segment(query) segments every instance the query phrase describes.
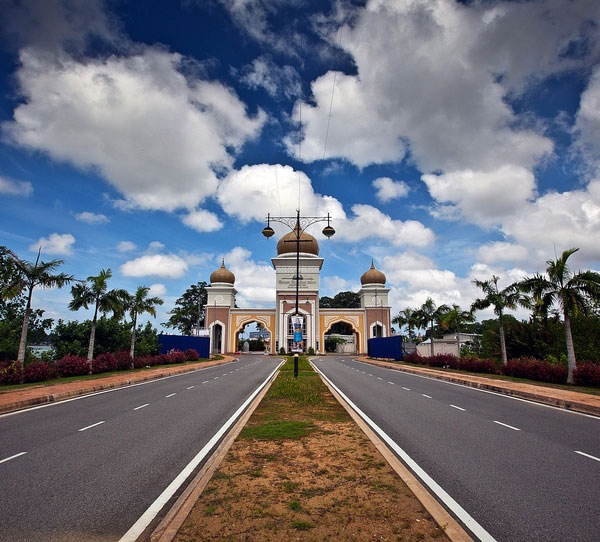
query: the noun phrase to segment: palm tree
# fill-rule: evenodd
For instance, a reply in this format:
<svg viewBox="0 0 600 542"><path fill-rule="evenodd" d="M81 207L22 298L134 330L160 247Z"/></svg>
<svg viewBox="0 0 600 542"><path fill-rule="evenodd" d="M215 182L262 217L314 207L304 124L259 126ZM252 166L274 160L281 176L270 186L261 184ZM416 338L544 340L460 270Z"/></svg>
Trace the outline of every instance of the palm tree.
<svg viewBox="0 0 600 542"><path fill-rule="evenodd" d="M575 315L580 311L585 313L589 311L590 304L600 302L600 273L589 271L580 272L572 274L567 265L568 258L580 249L572 248L563 252L561 256L555 260L547 260L546 276L538 274L521 282L519 286L525 292L532 294L535 305L535 311L546 317L549 309L555 304L562 310L564 320L568 365L568 383L573 383L573 370L577 367L570 322L571 315Z"/></svg>
<svg viewBox="0 0 600 542"><path fill-rule="evenodd" d="M460 356L460 346L459 333L465 324L475 322L475 317L471 311L462 310L460 306L456 304L453 304L451 309L441 316L441 324L443 328L451 332L455 332L456 334L457 348L458 356Z"/></svg>
<svg viewBox="0 0 600 542"><path fill-rule="evenodd" d="M431 344L430 348L432 358L434 355L434 324L440 321L443 315L451 309L446 305L437 306L431 297L428 297L423 305L417 310L416 321L419 322L419 327L422 326L425 328L430 324L430 338Z"/></svg>
<svg viewBox="0 0 600 542"><path fill-rule="evenodd" d="M407 325L408 331L408 336L409 340L412 339L413 334L412 332L412 328L415 324L414 314L416 313L415 309L407 308L398 313L392 320L392 323L398 324L400 328Z"/></svg>
<svg viewBox="0 0 600 542"><path fill-rule="evenodd" d="M158 297L148 297L148 294L151 288L144 286L139 286L134 295L127 294L127 297L125 301L125 309L128 310L132 320L132 328L130 354L131 360L131 367L133 368L133 363L135 348L137 318L139 314L147 313L156 318L156 312L155 305L163 305L163 300Z"/></svg>
<svg viewBox="0 0 600 542"><path fill-rule="evenodd" d="M35 264L18 258L15 254L8 250L5 251L13 260L18 270L18 275L16 275L13 281L7 285L1 295L8 300L16 297L24 291L27 291L27 299L26 308L23 320L22 328L18 352L17 361L23 363L25 355L29 320L32 312L31 303L33 291L36 286L44 288L52 288L56 287L61 288L75 280L73 276L63 273L53 274L55 269L64 264L64 260L52 260L48 262L40 261L41 251L40 246Z"/></svg>
<svg viewBox="0 0 600 542"><path fill-rule="evenodd" d="M114 289L109 291L107 282L112 276L111 268L106 270L102 269L98 276L88 276L87 282L81 282L72 287L71 292L73 299L68 305L69 309L75 311L82 308L88 309L90 304L94 306L94 315L92 321L87 358L91 374L96 327L98 312L104 313L111 312L116 315L122 315L124 308L124 301L128 295L126 291L121 289Z"/></svg>
<svg viewBox="0 0 600 542"><path fill-rule="evenodd" d="M472 282L483 290L485 297L476 299L471 306L471 311L482 310L490 306L494 306L494 312L498 317L501 352L502 364L507 364L507 355L503 319L504 309L515 309L518 304L524 306L530 306L527 298L520 292L517 284L513 284L507 287L502 290L498 290L498 276L493 275L491 280L481 281L476 279Z"/></svg>

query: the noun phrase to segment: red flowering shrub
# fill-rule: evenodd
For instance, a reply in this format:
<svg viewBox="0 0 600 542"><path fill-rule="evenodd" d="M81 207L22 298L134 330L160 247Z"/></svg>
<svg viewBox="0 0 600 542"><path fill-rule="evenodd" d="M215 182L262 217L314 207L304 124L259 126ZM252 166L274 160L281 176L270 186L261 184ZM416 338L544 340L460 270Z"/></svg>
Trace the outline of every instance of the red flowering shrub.
<svg viewBox="0 0 600 542"><path fill-rule="evenodd" d="M568 371L566 366L559 364L553 364L545 360L538 360L534 358L524 357L509 360L502 370L504 375L512 376L553 383L566 383Z"/></svg>
<svg viewBox="0 0 600 542"><path fill-rule="evenodd" d="M574 380L576 384L584 386L600 386L600 364L592 362L584 362L582 363L578 363L576 368L574 369L573 374Z"/></svg>
<svg viewBox="0 0 600 542"><path fill-rule="evenodd" d="M423 357L418 354L418 353L415 352L413 353L403 355L403 361L410 363L423 364L427 362L428 358Z"/></svg>
<svg viewBox="0 0 600 542"><path fill-rule="evenodd" d="M16 361L5 361L0 363L0 384L18 384L22 382L23 376L23 371L21 363Z"/></svg>
<svg viewBox="0 0 600 542"><path fill-rule="evenodd" d="M169 354L160 354L153 357L154 365L165 365L171 363L172 363L171 358Z"/></svg>
<svg viewBox="0 0 600 542"><path fill-rule="evenodd" d="M450 354L439 354L432 357L427 358L427 364L432 367L449 367L454 369L458 368L459 363L459 359L455 356Z"/></svg>
<svg viewBox="0 0 600 542"><path fill-rule="evenodd" d="M189 348L185 352L185 357L186 361L195 361L199 359L199 355L197 351L194 349Z"/></svg>
<svg viewBox="0 0 600 542"><path fill-rule="evenodd" d="M34 362L26 366L23 371L24 382L30 383L33 382L39 382L51 379L57 377L57 372L55 367L53 364L49 364L42 361L34 361Z"/></svg>
<svg viewBox="0 0 600 542"><path fill-rule="evenodd" d="M89 370L90 368L85 357L72 356L70 354L60 359L56 363L56 367L58 374L62 377L77 376L89 374Z"/></svg>
<svg viewBox="0 0 600 542"><path fill-rule="evenodd" d="M474 357L466 357L459 360L458 368L468 371L481 373L494 374L498 374L499 372L498 368L494 361L490 359L482 359Z"/></svg>
<svg viewBox="0 0 600 542"><path fill-rule="evenodd" d="M170 359L170 363L182 363L186 361L186 356L184 352L180 351L174 351L169 354Z"/></svg>
<svg viewBox="0 0 600 542"><path fill-rule="evenodd" d="M131 364L132 362L129 351L121 351L113 354L113 355L117 362L117 370L126 370L131 368Z"/></svg>
<svg viewBox="0 0 600 542"><path fill-rule="evenodd" d="M118 364L117 360L113 354L109 353L100 354L100 355L92 361L92 373L96 374L105 372L114 371L118 369Z"/></svg>

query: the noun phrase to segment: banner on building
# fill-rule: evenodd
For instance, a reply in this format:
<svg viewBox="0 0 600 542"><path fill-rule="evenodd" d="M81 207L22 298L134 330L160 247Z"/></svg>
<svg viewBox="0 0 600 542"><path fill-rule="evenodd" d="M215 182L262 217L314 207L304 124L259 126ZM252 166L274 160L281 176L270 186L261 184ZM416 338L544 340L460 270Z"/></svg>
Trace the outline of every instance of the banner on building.
<svg viewBox="0 0 600 542"><path fill-rule="evenodd" d="M292 352L303 352L303 333L302 333L304 321L304 317L300 316L293 316L291 317L293 332L293 339Z"/></svg>

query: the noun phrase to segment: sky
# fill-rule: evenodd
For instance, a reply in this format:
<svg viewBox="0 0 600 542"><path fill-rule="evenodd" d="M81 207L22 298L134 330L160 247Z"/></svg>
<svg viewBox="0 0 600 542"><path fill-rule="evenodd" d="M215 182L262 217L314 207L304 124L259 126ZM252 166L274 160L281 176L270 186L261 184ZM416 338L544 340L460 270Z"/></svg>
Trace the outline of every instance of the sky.
<svg viewBox="0 0 600 542"><path fill-rule="evenodd" d="M61 270L83 279L109 267L114 274L108 286L133 291L142 284L165 300L153 322L160 330L175 302L191 284L206 280L222 261L235 273L239 307L273 307L275 295L272 259L285 226L274 225L277 235L268 241L261 234L266 215L330 216L336 234L328 240L314 227L324 260L320 295L360 289L360 276L373 262L386 274L393 315L428 299L467 308L480 293L472 281L498 275L501 288L545 268L545 262L573 246L581 249L569 260L573 270L600 268L600 3L596 0L463 1L447 0L142 0L0 0L0 243L31 262L42 246L42 260L64 259ZM36 291L33 303L52 319L88 319L89 311L69 312L70 289Z"/></svg>

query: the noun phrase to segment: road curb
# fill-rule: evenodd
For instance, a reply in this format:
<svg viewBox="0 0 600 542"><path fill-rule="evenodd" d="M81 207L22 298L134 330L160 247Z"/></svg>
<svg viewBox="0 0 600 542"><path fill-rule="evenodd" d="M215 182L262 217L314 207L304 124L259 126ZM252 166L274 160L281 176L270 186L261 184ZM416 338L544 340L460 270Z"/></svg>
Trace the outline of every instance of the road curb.
<svg viewBox="0 0 600 542"><path fill-rule="evenodd" d="M449 382L487 391L491 391L500 394L531 401L581 413L600 417L600 407L570 400L561 399L537 393L514 390L497 385L484 382L476 382L464 379L459 376L455 376L444 373L424 372L415 368L400 366L391 363L383 362L373 362L376 361L363 358L356 358L358 361L407 373L430 378Z"/></svg>
<svg viewBox="0 0 600 542"><path fill-rule="evenodd" d="M391 451L379 437L317 371L322 381L328 388L332 394L348 413L359 427L371 441L389 464L433 518L452 542L474 542L474 540L404 465Z"/></svg>
<svg viewBox="0 0 600 542"><path fill-rule="evenodd" d="M233 359L216 360L217 362L207 366L186 367L181 370L170 369L163 372L151 375L141 375L116 382L72 390L53 394L49 394L4 404L0 404L0 414L2 414L25 409L29 407L36 406L58 402L70 398L82 396L93 393L127 386L139 383L158 379L212 367L231 362L238 358L232 358Z"/></svg>

